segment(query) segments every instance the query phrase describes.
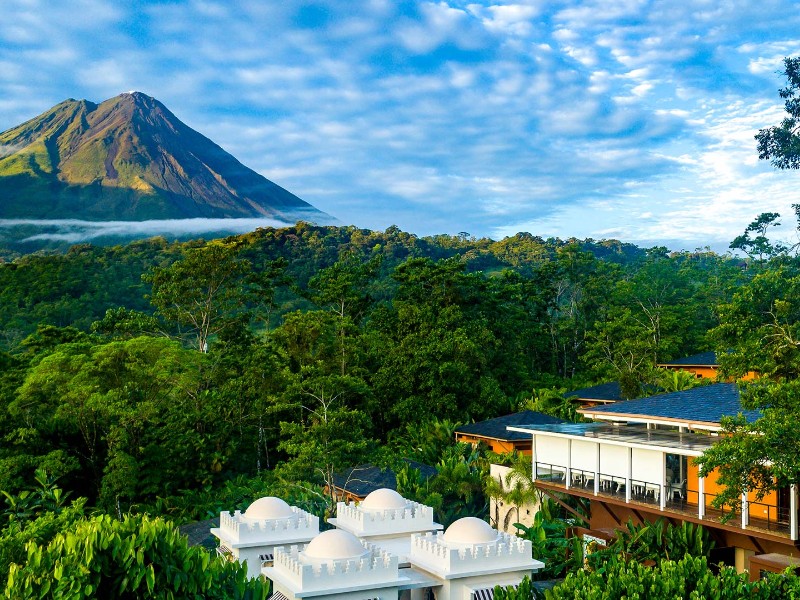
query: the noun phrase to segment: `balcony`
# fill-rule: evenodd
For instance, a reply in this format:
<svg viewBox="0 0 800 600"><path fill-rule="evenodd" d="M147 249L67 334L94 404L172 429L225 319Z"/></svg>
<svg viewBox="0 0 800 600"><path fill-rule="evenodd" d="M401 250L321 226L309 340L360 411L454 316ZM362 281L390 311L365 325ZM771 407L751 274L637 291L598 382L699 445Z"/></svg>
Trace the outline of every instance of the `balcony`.
<svg viewBox="0 0 800 600"><path fill-rule="evenodd" d="M535 481L547 484L552 489L569 493L578 491L581 496L605 498L624 504L662 511L677 516L689 517L711 523L717 523L739 528L766 532L783 537L791 537L791 521L789 508L763 502L747 501L744 522L740 511L721 510L711 505L717 494L701 492L699 480L690 485L685 481L671 480L662 485L613 474L574 468L569 469L564 465L535 462ZM569 485L567 485L567 473L569 473Z"/></svg>

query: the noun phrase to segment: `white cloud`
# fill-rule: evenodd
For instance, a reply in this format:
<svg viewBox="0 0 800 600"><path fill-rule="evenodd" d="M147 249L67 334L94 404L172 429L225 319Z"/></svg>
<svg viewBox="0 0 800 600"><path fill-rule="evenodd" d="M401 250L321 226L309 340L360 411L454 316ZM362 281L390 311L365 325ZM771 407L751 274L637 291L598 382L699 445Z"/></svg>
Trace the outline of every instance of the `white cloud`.
<svg viewBox="0 0 800 600"><path fill-rule="evenodd" d="M372 0L358 8L338 2L315 2L315 17L304 22L307 2L242 0L233 11L227 3L209 0L145 1L133 8L100 0L82 0L71 10L42 0L9 0L3 7L9 26L0 29L0 129L6 129L70 96L98 101L134 87L158 97L185 122L210 137L249 166L344 221L381 229L394 223L418 233L470 231L479 235L529 228L536 234L600 236L612 232L635 241L729 239L762 207L788 205L797 185L792 173L773 173L755 157L752 133L780 118L781 57L800 50L796 12L790 2L698 5L663 1L435 2ZM712 221L698 214L718 214Z"/></svg>

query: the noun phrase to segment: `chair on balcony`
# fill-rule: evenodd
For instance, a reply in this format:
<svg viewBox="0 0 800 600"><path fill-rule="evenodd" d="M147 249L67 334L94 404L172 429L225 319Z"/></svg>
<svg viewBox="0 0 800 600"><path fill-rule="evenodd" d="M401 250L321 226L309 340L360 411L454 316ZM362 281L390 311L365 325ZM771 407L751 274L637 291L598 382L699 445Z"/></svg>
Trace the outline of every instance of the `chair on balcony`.
<svg viewBox="0 0 800 600"><path fill-rule="evenodd" d="M687 479L685 479L679 483L669 483L669 499L673 500L676 493L682 501L683 499L684 501L686 493L685 492L687 483Z"/></svg>

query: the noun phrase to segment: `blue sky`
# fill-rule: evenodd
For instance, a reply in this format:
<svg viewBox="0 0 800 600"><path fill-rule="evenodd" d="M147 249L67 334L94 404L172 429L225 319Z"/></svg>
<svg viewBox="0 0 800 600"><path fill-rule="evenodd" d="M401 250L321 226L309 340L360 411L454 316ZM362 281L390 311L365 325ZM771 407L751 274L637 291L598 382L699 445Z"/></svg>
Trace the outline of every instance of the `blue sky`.
<svg viewBox="0 0 800 600"><path fill-rule="evenodd" d="M730 1L544 0L508 2L393 2L382 0L318 2L255 0L219 1L3 0L0 34L0 130L8 129L69 97L98 101L135 89L157 97L182 120L221 145L247 165L345 223L381 230L393 224L420 235L463 232L497 239L523 230L542 236L609 238L688 249L708 246L722 250L759 212L774 211L784 214L784 238L793 236L792 202L799 202L797 172L777 172L757 159L753 134L783 117L777 90L783 56L800 54L800 10L789 0Z"/></svg>

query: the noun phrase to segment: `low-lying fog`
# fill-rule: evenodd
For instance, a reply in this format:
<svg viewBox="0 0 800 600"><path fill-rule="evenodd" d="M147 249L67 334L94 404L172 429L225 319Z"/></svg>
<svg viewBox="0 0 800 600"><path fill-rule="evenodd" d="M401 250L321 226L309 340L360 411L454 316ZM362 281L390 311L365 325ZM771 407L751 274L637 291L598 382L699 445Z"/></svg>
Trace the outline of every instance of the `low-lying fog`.
<svg viewBox="0 0 800 600"><path fill-rule="evenodd" d="M138 239L156 236L174 237L201 236L208 233L240 234L267 227L278 228L294 225L295 221L291 222L265 218L194 218L186 219L135 221L95 221L52 219L0 219L0 238L13 237L18 242L41 242L45 241L75 243L90 242L99 238L129 238ZM310 220L298 215L297 220ZM336 219L331 219L329 223L319 224L334 224Z"/></svg>

